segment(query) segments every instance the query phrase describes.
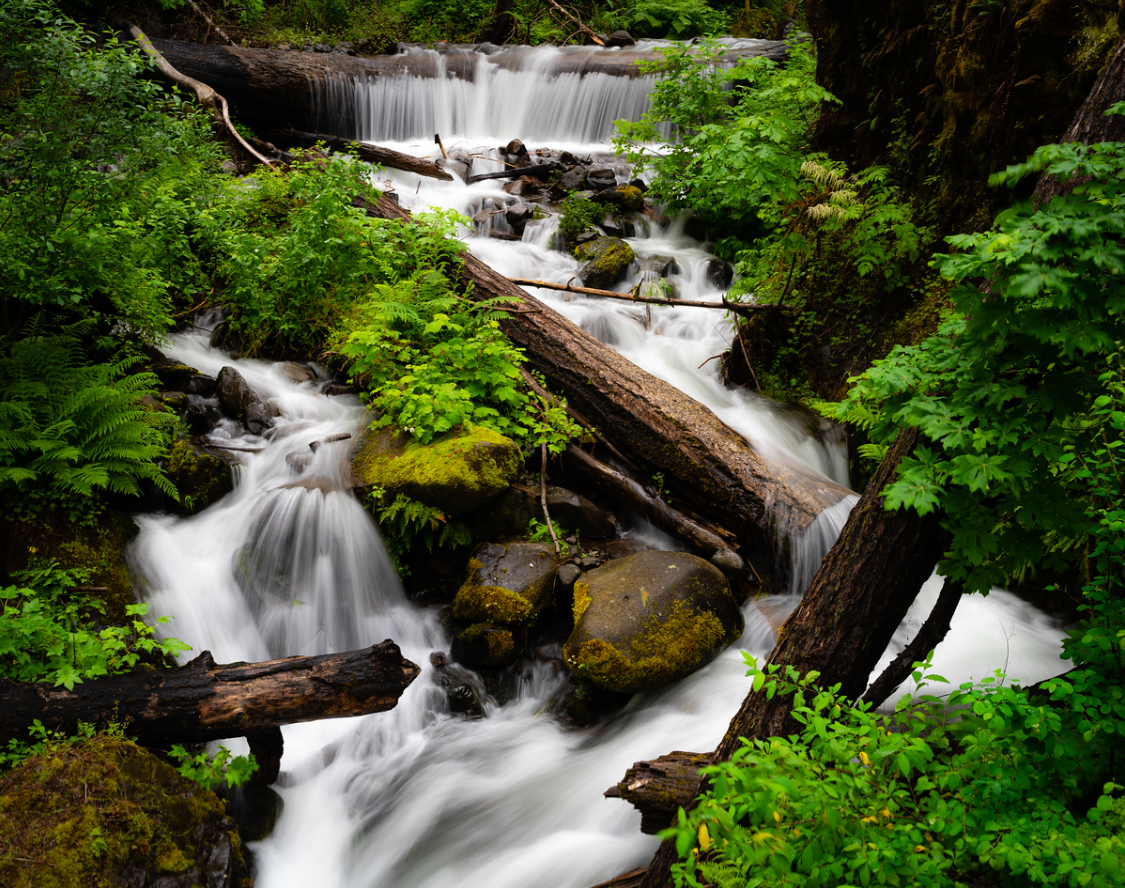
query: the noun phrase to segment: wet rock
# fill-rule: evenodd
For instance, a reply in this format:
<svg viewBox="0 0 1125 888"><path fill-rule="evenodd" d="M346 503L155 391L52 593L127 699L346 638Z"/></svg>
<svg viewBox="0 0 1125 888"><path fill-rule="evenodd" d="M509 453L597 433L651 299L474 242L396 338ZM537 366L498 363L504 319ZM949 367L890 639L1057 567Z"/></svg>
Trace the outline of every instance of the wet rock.
<svg viewBox="0 0 1125 888"><path fill-rule="evenodd" d="M603 44L608 48L622 48L636 45L636 40L625 30L617 30L608 36Z"/></svg>
<svg viewBox="0 0 1125 888"><path fill-rule="evenodd" d="M270 835L284 807L284 802L280 795L270 786L251 783L237 787L225 787L221 793L228 814L238 826L240 838L244 841L262 841Z"/></svg>
<svg viewBox="0 0 1125 888"><path fill-rule="evenodd" d="M530 521L541 516L537 496L521 486L517 485L509 488L475 512L472 517L472 525L477 533L478 538L491 539L520 536L526 533Z"/></svg>
<svg viewBox="0 0 1125 888"><path fill-rule="evenodd" d="M306 366L290 361L281 365L281 371L286 378L295 383L310 383L315 381L316 377Z"/></svg>
<svg viewBox="0 0 1125 888"><path fill-rule="evenodd" d="M272 421L262 400L250 387L242 375L234 367L226 366L220 370L216 380L216 388L220 404L226 413L242 422L251 434L260 435L272 425Z"/></svg>
<svg viewBox="0 0 1125 888"><path fill-rule="evenodd" d="M633 250L623 239L610 237L600 237L574 248L576 257L586 262L577 272L585 286L598 289L608 289L625 278L628 269L634 258Z"/></svg>
<svg viewBox="0 0 1125 888"><path fill-rule="evenodd" d="M294 451L287 454L285 458L286 465L298 475L311 465L314 457L313 452Z"/></svg>
<svg viewBox="0 0 1125 888"><path fill-rule="evenodd" d="M484 544L475 550L469 561L468 577L455 595L452 612L455 619L467 623L526 624L533 620L551 600L557 567L553 548L547 544L518 542L507 544Z"/></svg>
<svg viewBox="0 0 1125 888"><path fill-rule="evenodd" d="M725 547L716 551L710 558L710 563L717 567L730 579L734 579L742 575L746 569L744 561L738 554L728 547Z"/></svg>
<svg viewBox="0 0 1125 888"><path fill-rule="evenodd" d="M157 401L169 410L178 414L182 413L187 404L187 395L181 391L166 391L159 393L156 397Z"/></svg>
<svg viewBox="0 0 1125 888"><path fill-rule="evenodd" d="M193 434L204 434L211 431L222 417L215 401L205 399L197 395L187 395L185 404L181 412L181 419Z"/></svg>
<svg viewBox="0 0 1125 888"><path fill-rule="evenodd" d="M609 168L597 168L589 170L586 174L586 182L588 187L596 190L609 189L615 188L617 184L617 179L615 171Z"/></svg>
<svg viewBox="0 0 1125 888"><path fill-rule="evenodd" d="M645 298L666 300L678 298L678 291L673 283L650 272L644 272L641 280L637 288L638 295Z"/></svg>
<svg viewBox="0 0 1125 888"><path fill-rule="evenodd" d="M577 531L583 538L608 539L616 536L616 528L605 512L586 498L563 488L551 486L547 488L546 495L548 510L553 520L570 529ZM539 518L543 518L541 505L538 511Z"/></svg>
<svg viewBox="0 0 1125 888"><path fill-rule="evenodd" d="M637 259L639 267L644 271L649 271L660 277L666 277L680 273L679 267L676 261L673 257L662 255L654 255Z"/></svg>
<svg viewBox="0 0 1125 888"><path fill-rule="evenodd" d="M216 502L234 488L230 464L182 439L172 445L164 470L166 475L181 494L180 511L199 511Z"/></svg>
<svg viewBox="0 0 1125 888"><path fill-rule="evenodd" d="M511 157L526 157L528 153L525 145L518 139L513 139L503 149L504 153Z"/></svg>
<svg viewBox="0 0 1125 888"><path fill-rule="evenodd" d="M328 383L321 387L321 393L330 396L337 396L355 394L355 389L349 385L338 383Z"/></svg>
<svg viewBox="0 0 1125 888"><path fill-rule="evenodd" d="M700 558L686 553L648 551L611 562L584 575L574 586L575 627L564 647L564 656L570 669L602 687L619 693L634 693L658 688L683 678L714 658L723 647L737 639L743 628L743 618L722 571Z"/></svg>
<svg viewBox="0 0 1125 888"><path fill-rule="evenodd" d="M444 693L451 713L474 718L484 717L482 701L485 691L477 676L455 665L449 664L443 655L444 662L435 665L434 682Z"/></svg>
<svg viewBox="0 0 1125 888"><path fill-rule="evenodd" d="M499 626L482 623L472 625L454 635L451 647L451 654L456 661L475 668L496 668L509 665L515 661L526 644L526 636L521 627Z"/></svg>
<svg viewBox="0 0 1125 888"><path fill-rule="evenodd" d="M201 375L198 370L183 363L160 356L151 363L152 372L160 379L162 388L171 391L184 392L188 391L188 386L193 378Z"/></svg>
<svg viewBox="0 0 1125 888"><path fill-rule="evenodd" d="M647 192L648 188L647 184L641 178L635 178L629 181L629 185L636 188L642 192L642 194Z"/></svg>
<svg viewBox="0 0 1125 888"><path fill-rule="evenodd" d="M469 432L455 431L437 437L430 444L421 444L402 431L396 438L389 429L363 431L357 444L352 466L352 473L357 485L382 487L392 498L400 493L451 515L456 515L488 502L507 489L522 467L522 455L513 441L489 429L478 427Z"/></svg>
<svg viewBox="0 0 1125 888"><path fill-rule="evenodd" d="M579 191L587 187L587 172L585 168L580 166L573 166L562 174L552 187L552 194L558 199L562 199L571 192Z"/></svg>
<svg viewBox="0 0 1125 888"><path fill-rule="evenodd" d="M582 573L581 569L576 565L568 563L561 566L558 571L557 578L557 584L561 590L569 594L572 590L575 583Z"/></svg>
<svg viewBox="0 0 1125 888"><path fill-rule="evenodd" d="M725 290L729 289L733 280L733 267L727 262L721 259L715 258L710 258L706 264L705 273L707 281L718 289Z"/></svg>
<svg viewBox="0 0 1125 888"><path fill-rule="evenodd" d="M527 204L522 202L518 202L508 207L504 215L505 220L517 234L522 234L527 222L533 218L534 212L533 208Z"/></svg>

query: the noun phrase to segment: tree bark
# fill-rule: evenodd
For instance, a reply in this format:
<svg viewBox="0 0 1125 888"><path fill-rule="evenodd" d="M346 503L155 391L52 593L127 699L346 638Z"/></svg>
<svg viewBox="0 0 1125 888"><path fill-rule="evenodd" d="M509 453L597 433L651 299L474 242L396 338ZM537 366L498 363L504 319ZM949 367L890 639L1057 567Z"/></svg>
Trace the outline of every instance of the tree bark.
<svg viewBox="0 0 1125 888"><path fill-rule="evenodd" d="M766 665L793 666L803 675L812 670L820 672L819 684L824 687L839 684L842 695L854 700L862 694L869 676L920 589L943 552L945 541L936 512L923 517L913 510L886 511L882 491L894 477L900 460L911 453L920 440L917 430L902 430L868 485L797 609L782 627ZM798 727L791 717L792 696L777 694L770 700L765 694L749 692L713 756L714 762L727 761L743 740L788 735ZM670 885L670 866L676 861L675 846L665 840L649 868L642 888L665 888ZM695 800L707 785L701 778L691 797Z"/></svg>
<svg viewBox="0 0 1125 888"><path fill-rule="evenodd" d="M353 151L363 160L389 168L411 172L427 177L451 182L454 177L435 162L399 152L383 147L351 141L327 134L306 132L290 129L268 131L264 136L273 142L310 148L321 142L325 143L329 149L340 152Z"/></svg>
<svg viewBox="0 0 1125 888"><path fill-rule="evenodd" d="M851 492L796 463L788 465L777 460L767 461L738 433L720 421L714 413L669 384L650 375L467 253L461 271L461 283L478 300L508 299L509 305L500 323L503 332L527 354L529 366L543 373L574 407L642 468L665 474L675 495L727 530L742 543L775 555L776 516L782 513L796 533L805 530L822 510ZM410 219L409 213L384 197L375 205L363 205L370 214L383 218Z"/></svg>
<svg viewBox="0 0 1125 888"><path fill-rule="evenodd" d="M604 792L605 798L619 798L630 803L640 811L642 816L641 831L646 834L654 835L669 825L681 807L688 808L694 799L699 783L699 770L712 763L713 754L675 751L651 761L642 761L634 764L619 783Z"/></svg>
<svg viewBox="0 0 1125 888"><path fill-rule="evenodd" d="M126 724L126 732L145 745L164 747L174 743L196 743L275 730L282 725L321 719L367 714L391 709L421 670L402 656L398 646L389 640L363 650L309 657L293 657L256 663L216 664L209 652L204 652L187 664L174 670L132 672L88 681L70 691L44 683L20 683L0 679L0 743L13 738L26 739L26 730L37 718L45 727L73 733L80 721L102 728L112 722Z"/></svg>

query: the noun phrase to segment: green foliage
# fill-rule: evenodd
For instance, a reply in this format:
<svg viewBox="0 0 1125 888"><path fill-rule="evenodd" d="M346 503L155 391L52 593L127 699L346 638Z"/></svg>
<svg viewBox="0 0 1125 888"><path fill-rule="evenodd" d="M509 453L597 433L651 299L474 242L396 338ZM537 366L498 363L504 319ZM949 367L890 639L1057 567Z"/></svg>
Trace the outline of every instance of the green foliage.
<svg viewBox="0 0 1125 888"><path fill-rule="evenodd" d="M1125 298L1125 144L1091 146L1046 146L1027 164L1011 168L996 181L1013 182L1030 171L1043 169L1060 178L1092 177L1069 193L1037 208L1020 207L1000 215L993 231L949 238L959 253L936 257L941 273L958 284L951 295L959 315L918 347L900 347L860 378L835 415L866 429L874 442L885 445L902 425L918 427L929 440L901 465L899 477L887 490L888 507L913 507L923 514L941 507L954 540L946 571L975 589L984 589L1035 566L1065 568L1066 556L1089 533L1091 517L1073 491L1076 469L1100 446L1113 418L1098 411L1113 400L1106 360L1119 372Z"/></svg>
<svg viewBox="0 0 1125 888"><path fill-rule="evenodd" d="M997 675L976 686L965 684L946 701L930 695L900 701L890 727L864 704L854 706L831 690L817 688L815 671L800 678L792 667L758 670L747 656L758 692L794 695L794 719L802 726L797 736L744 742L729 762L703 769L712 784L690 815L681 809L676 825L662 835L674 839L681 862L672 867L676 885L697 888L708 883L759 886L915 885L950 886L984 880L998 885L1121 885L1125 854L1118 783L1096 780L1107 759L1089 755L1083 738L1084 710L1066 695L1055 693L1051 703L1032 701ZM1106 726L1116 731L1125 730L1125 706L1118 705ZM1093 791L1094 807L1087 809L1077 791ZM1120 693L1122 673L1118 668L1111 677ZM958 720L946 722L951 707L957 707Z"/></svg>
<svg viewBox="0 0 1125 888"><path fill-rule="evenodd" d="M16 575L27 586L12 586L0 589L3 611L0 615L0 676L17 681L48 681L71 690L85 679L126 671L135 667L142 657L167 657L191 648L175 638L156 639L154 630L141 619L148 611L148 604L129 605L125 610L130 621L124 626L111 626L97 630L93 616L100 610L97 602L83 595L76 588L83 577L78 572L63 570L52 564ZM170 617L159 617L156 623L168 623Z"/></svg>
<svg viewBox="0 0 1125 888"><path fill-rule="evenodd" d="M124 358L105 364L85 364L80 337L88 324L59 335L29 335L14 341L0 340L0 500L13 509L33 489L60 503L101 490L136 495L142 480L150 480L175 499L179 495L154 461L164 454L176 418L170 413L142 408L139 399L154 393L159 381L150 373L127 374L138 358Z"/></svg>
<svg viewBox="0 0 1125 888"><path fill-rule="evenodd" d="M559 544L561 557L565 558L569 557L570 545L565 539L567 531L551 518L549 528L547 523L534 518L529 521L526 537L529 542L551 542L551 529L553 529L555 538Z"/></svg>
<svg viewBox="0 0 1125 888"><path fill-rule="evenodd" d="M403 5L402 10L410 29L409 40L427 42L444 40L454 42L474 42L479 34L492 20L495 3L490 0L458 0L454 2L447 0L408 0Z"/></svg>
<svg viewBox="0 0 1125 888"><path fill-rule="evenodd" d="M570 195L562 201L560 207L558 225L559 230L568 238L572 238L593 226L600 226L606 215L606 207L586 198Z"/></svg>
<svg viewBox="0 0 1125 888"><path fill-rule="evenodd" d="M435 545L441 548L456 548L472 544L472 530L462 521L450 521L446 513L400 494L388 503L386 493L378 488L368 492L368 507L375 513L388 545L388 550L401 575L409 575L408 558L411 549L418 544L425 546L427 552L432 552Z"/></svg>
<svg viewBox="0 0 1125 888"><path fill-rule="evenodd" d="M99 320L98 335L114 340L158 337L169 325L170 297L197 284L198 269L187 234L198 200L206 195L206 174L218 157L201 114L165 92L155 78L143 79L153 65L136 50L108 37L100 43L40 0L15 0L0 6L0 64L8 68L0 96L0 238L0 323L6 330L20 329L33 314Z"/></svg>
<svg viewBox="0 0 1125 888"><path fill-rule="evenodd" d="M177 769L182 776L194 782L206 790L212 790L219 786L238 787L248 782L259 767L253 754L246 756L235 756L224 746L220 745L214 754L209 754L205 749L194 753L190 752L181 744L174 744L169 751L169 757L178 762Z"/></svg>
<svg viewBox="0 0 1125 888"><path fill-rule="evenodd" d="M628 30L634 37L686 39L703 36L715 36L727 32L730 23L727 14L711 8L705 0L627 0L619 8L603 15L598 24L608 31L622 29Z"/></svg>

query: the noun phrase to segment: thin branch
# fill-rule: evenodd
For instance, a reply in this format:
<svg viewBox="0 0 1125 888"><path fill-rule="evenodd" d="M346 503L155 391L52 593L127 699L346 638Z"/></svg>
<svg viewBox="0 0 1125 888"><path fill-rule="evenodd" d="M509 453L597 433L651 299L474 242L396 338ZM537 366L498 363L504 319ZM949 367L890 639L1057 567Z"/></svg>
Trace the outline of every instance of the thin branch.
<svg viewBox="0 0 1125 888"><path fill-rule="evenodd" d="M523 286L535 287L629 301L636 303L725 310L748 317L750 312L760 310L764 307L733 302L725 299L721 302L702 302L641 296L634 293L624 293L539 280L513 277L509 278L513 283Z"/></svg>
<svg viewBox="0 0 1125 888"><path fill-rule="evenodd" d="M185 0L186 3L201 17L207 22L208 26L212 29L229 45L234 46L234 42L209 16L205 11L192 0Z"/></svg>
<svg viewBox="0 0 1125 888"><path fill-rule="evenodd" d="M604 41L589 28L573 15L565 10L556 0L547 0L547 4L562 15L590 38L595 43L600 46L605 46Z"/></svg>
<svg viewBox="0 0 1125 888"><path fill-rule="evenodd" d="M555 532L548 508L546 486L548 453L547 444L544 440L541 445L540 499L543 514L554 546L556 557L559 556L561 548L557 538Z"/></svg>

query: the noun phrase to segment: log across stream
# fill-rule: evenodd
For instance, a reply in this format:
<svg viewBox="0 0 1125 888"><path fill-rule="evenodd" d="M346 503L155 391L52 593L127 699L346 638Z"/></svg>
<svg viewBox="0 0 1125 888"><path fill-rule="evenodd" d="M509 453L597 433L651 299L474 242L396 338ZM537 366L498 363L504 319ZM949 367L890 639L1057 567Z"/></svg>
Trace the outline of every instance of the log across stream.
<svg viewBox="0 0 1125 888"><path fill-rule="evenodd" d="M504 686L482 687L484 718L470 719L450 713L430 665L430 652L448 650L449 640L435 609L410 603L390 565L373 522L345 487L349 445L342 440L319 447L306 471L320 480L313 487L293 487L285 455L355 428L361 408L349 398L326 398L262 362L237 361L208 347L204 330L177 335L168 353L212 375L232 363L280 413L274 433L244 453L234 492L197 516L148 516L132 551L132 563L155 613L176 615L170 630L226 662L345 651L390 637L422 671L393 709L375 716L287 726L279 787L286 807L272 837L254 845L261 888L445 888L451 886L587 888L649 861L657 842L640 831L640 817L628 804L601 796L634 763L679 750L713 750L748 689L740 649L763 657L773 645L775 626L797 599L792 595L746 606L747 628L739 642L701 671L673 687L638 697L604 724L580 729L564 726L549 712L569 681L549 650L512 668ZM847 484L840 446L824 442L809 414L722 387L710 358L725 348L731 332L721 312L680 306L651 307L542 290L535 295L620 357L613 370L625 383L632 363L700 402L768 459L827 485ZM1011 596L998 592L986 599L965 599L937 658L937 669L955 683L1005 665L1029 680L1056 670L1058 630ZM474 257L505 276L564 282L575 274L576 260L548 248L553 220L531 223L520 242L466 234ZM673 256L680 298L716 301L722 294L705 276L707 253L678 220L663 228L645 220L632 242L638 256ZM411 211L442 205L469 214L510 199L502 180L442 183L410 173L381 173ZM771 520L781 533L793 532L797 585L843 524L850 497L825 511L799 536L780 508ZM488 154L517 132L486 138L442 131L445 147L483 156L477 171L486 171ZM606 152L607 124L596 138L562 133L551 145L588 156ZM928 585L891 647L900 646L937 595ZM415 140L383 145L420 156L434 153L432 124ZM450 83L442 105L467 99L463 83ZM673 542L638 523L635 532L662 546ZM353 108L351 120L374 117L374 109ZM629 171L607 155L604 160L624 180ZM323 114L315 129L334 132Z"/></svg>

